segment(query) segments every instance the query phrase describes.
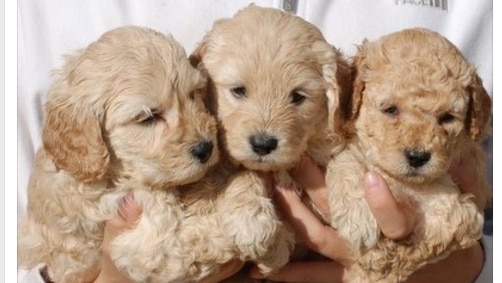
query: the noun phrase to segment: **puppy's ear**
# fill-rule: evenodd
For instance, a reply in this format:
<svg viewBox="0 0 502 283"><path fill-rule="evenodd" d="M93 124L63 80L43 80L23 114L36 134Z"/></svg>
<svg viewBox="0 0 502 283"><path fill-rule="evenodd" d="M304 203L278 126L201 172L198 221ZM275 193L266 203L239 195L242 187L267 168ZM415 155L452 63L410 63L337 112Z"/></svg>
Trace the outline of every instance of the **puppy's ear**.
<svg viewBox="0 0 502 283"><path fill-rule="evenodd" d="M203 58L207 48L208 42L208 40L207 35L199 44L194 51L190 54L189 58L188 58L190 63L194 68L201 69L201 68L200 64L202 64L202 58Z"/></svg>
<svg viewBox="0 0 502 283"><path fill-rule="evenodd" d="M352 59L351 71L353 80L353 88L352 95L350 95L345 104L347 106L343 108L344 116L348 121L353 120L357 118L362 101L362 97L365 87L364 77L364 73L367 67L366 64L366 53L368 41L364 40L362 44L358 48L356 55Z"/></svg>
<svg viewBox="0 0 502 283"><path fill-rule="evenodd" d="M471 138L476 141L480 139L484 135L487 128L487 125L491 117L491 100L489 96L483 86L481 78L477 75L474 75L472 82L468 87L468 90L470 94L469 110L467 118L466 125L469 130Z"/></svg>
<svg viewBox="0 0 502 283"><path fill-rule="evenodd" d="M206 107L214 115L216 115L216 111L217 107L216 106L217 100L215 97L214 85L204 64L203 59L206 53L207 49L209 43L208 43L211 38L209 34L204 37L204 38L199 44L189 57L189 61L192 66L193 67L200 71L201 75L205 78L206 84L204 90L205 95L203 100Z"/></svg>
<svg viewBox="0 0 502 283"><path fill-rule="evenodd" d="M341 52L337 49L323 41L318 41L313 44L312 48L314 53L317 57L322 69L322 74L329 86L326 92L329 115L328 127L336 131L341 130L343 123L343 114L341 111L341 104L345 101L352 91L351 73L349 65Z"/></svg>
<svg viewBox="0 0 502 283"><path fill-rule="evenodd" d="M222 18L224 19L219 19L213 22L213 25L210 31L204 36L202 40L197 46L195 50L191 53L189 57L189 61L194 68L204 69L204 66L201 66L203 59L206 55L211 42L215 41L217 37L218 33L227 28L231 22L231 20L227 18Z"/></svg>
<svg viewBox="0 0 502 283"><path fill-rule="evenodd" d="M344 124L347 118L347 108L351 103L354 89L353 80L354 73L352 68L346 59L342 55L341 53L338 53L337 58L337 67L336 80L339 87L340 97L339 101L338 110L341 121L340 123Z"/></svg>
<svg viewBox="0 0 502 283"><path fill-rule="evenodd" d="M46 115L43 130L43 146L53 157L56 166L70 173L79 181L86 183L101 179L106 174L110 160L109 153L103 139L100 124L96 116L87 104L74 100L69 94L51 93L50 98L46 105ZM66 88L57 88L59 91Z"/></svg>

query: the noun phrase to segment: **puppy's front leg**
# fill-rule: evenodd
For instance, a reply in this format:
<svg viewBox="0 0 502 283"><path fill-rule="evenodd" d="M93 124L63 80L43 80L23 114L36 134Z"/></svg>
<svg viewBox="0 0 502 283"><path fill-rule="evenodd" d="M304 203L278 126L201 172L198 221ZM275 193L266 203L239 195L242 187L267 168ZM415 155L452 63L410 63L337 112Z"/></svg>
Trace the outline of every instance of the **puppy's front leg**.
<svg viewBox="0 0 502 283"><path fill-rule="evenodd" d="M264 274L268 274L278 269L287 263L294 244L294 233L284 225L268 193L267 188L266 180L253 171L244 171L235 175L229 182L223 197L218 205L219 215L221 215L224 228L229 237L235 242L237 248L240 253L241 260L250 260L255 262Z"/></svg>

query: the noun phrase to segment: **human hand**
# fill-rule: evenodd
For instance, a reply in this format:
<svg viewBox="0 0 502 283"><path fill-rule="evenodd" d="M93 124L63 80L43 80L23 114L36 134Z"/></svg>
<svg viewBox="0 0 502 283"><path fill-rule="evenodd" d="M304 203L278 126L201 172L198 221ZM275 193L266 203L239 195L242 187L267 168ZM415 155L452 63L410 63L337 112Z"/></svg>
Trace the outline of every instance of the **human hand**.
<svg viewBox="0 0 502 283"><path fill-rule="evenodd" d="M338 235L335 229L322 223L304 204L301 199L292 189L278 186L275 196L277 203L283 214L296 230L308 248L334 261L292 262L276 273L270 275L267 279L287 282L341 282L344 274L344 266L350 263L347 247L344 240ZM371 173L365 176L365 187L367 200L382 232L388 237L396 240L406 237L411 231L415 223L415 217L410 208L398 205L383 180L379 175ZM316 166L310 158L306 157L301 163L290 172L292 176L300 185L316 205L320 212L326 215L330 212L327 200L327 189L322 170ZM251 277L258 278L262 277L256 268L251 271Z"/></svg>
<svg viewBox="0 0 502 283"><path fill-rule="evenodd" d="M102 245L102 263L100 272L94 283L108 283L121 282L123 283L134 282L126 276L120 271L116 267L110 255L110 244L113 239L120 234L128 229L135 228L137 220L139 220L142 210L134 199L133 195L131 193L122 199L117 216L105 222L104 237Z"/></svg>
<svg viewBox="0 0 502 283"><path fill-rule="evenodd" d="M102 245L102 252L103 254L101 270L94 283L123 283L134 282L118 270L111 259L109 247L110 243L114 238L128 229L131 229L135 227L140 217L142 210L134 199L133 195L131 194L125 197L120 204L118 216L109 220L105 224L104 237ZM233 260L221 266L220 270L216 273L209 276L201 281L201 283L217 283L229 277L238 272L244 263L238 260Z"/></svg>
<svg viewBox="0 0 502 283"><path fill-rule="evenodd" d="M278 187L276 193L276 201L285 216L297 231L309 248L333 260L329 261L291 262L278 272L268 277L270 280L286 282L342 282L345 267L350 261L345 243L338 235L335 229L325 225L305 206L298 195L291 189ZM415 224L415 215L411 208L397 204L385 182L378 174L369 172L364 177L366 198L381 230L388 237L395 240L404 238L411 232ZM409 282L445 282L443 276L450 276L449 278L458 278L457 282L473 279L478 273L483 261L483 253L479 245L470 249L455 253L446 260L425 267L411 277ZM322 213L327 213L329 209L327 201L327 190L322 171L318 168L310 158L305 158L298 167L291 171L291 176L300 184ZM250 275L255 278L263 278L258 270L253 268ZM456 268L447 269L455 264ZM458 267L462 268L462 272L458 272ZM460 182L458 186L464 186Z"/></svg>

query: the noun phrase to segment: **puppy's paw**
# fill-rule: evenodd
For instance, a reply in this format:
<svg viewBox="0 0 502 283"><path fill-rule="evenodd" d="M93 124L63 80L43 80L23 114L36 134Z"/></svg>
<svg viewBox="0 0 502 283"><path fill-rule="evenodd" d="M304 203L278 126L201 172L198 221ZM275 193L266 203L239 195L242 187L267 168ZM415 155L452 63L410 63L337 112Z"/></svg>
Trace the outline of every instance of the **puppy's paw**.
<svg viewBox="0 0 502 283"><path fill-rule="evenodd" d="M296 242L295 239L295 235L293 231L290 227L284 225L279 229L281 230L276 239L275 244L269 248L267 253L263 257L256 260L255 262L260 270L261 274L268 275L276 271L288 263Z"/></svg>
<svg viewBox="0 0 502 283"><path fill-rule="evenodd" d="M482 214L478 209L476 205L473 200L472 196L463 194L459 196L460 202L460 207L455 211L457 212L455 216L458 220L458 228L456 232L455 236L458 241L461 248L467 248L472 246L478 242L482 235L482 231L484 222L484 218Z"/></svg>
<svg viewBox="0 0 502 283"><path fill-rule="evenodd" d="M241 259L255 261L260 259L269 258L268 254L270 250L277 249L279 242L287 247L282 250L288 250L287 246L292 245L292 240L287 240L281 239L284 230L284 226L269 195L268 184L266 180L256 173L249 171L244 171L234 176L227 186L224 198L221 199L218 205L219 212L225 231L233 240L237 248L241 254Z"/></svg>

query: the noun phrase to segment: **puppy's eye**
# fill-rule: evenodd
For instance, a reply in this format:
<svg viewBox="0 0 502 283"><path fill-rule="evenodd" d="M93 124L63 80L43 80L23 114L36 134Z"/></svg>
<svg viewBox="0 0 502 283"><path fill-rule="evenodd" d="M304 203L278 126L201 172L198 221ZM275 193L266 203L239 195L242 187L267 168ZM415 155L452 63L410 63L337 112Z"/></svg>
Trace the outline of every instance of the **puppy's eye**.
<svg viewBox="0 0 502 283"><path fill-rule="evenodd" d="M153 111L147 113L146 112L138 116L137 119L138 123L143 124L151 124L161 119L161 115Z"/></svg>
<svg viewBox="0 0 502 283"><path fill-rule="evenodd" d="M446 124L454 121L456 117L449 113L443 113L438 119L438 123L442 125L442 124Z"/></svg>
<svg viewBox="0 0 502 283"><path fill-rule="evenodd" d="M235 98L240 98L246 97L246 88L242 86L237 87L231 88L231 92Z"/></svg>
<svg viewBox="0 0 502 283"><path fill-rule="evenodd" d="M399 110L398 110L397 106L393 105L390 106L383 109L383 112L388 115L394 117L398 115L399 114Z"/></svg>
<svg viewBox="0 0 502 283"><path fill-rule="evenodd" d="M151 113L153 114L149 116L143 120L142 121L143 124L147 124L152 123L157 120L158 120L160 116L157 114Z"/></svg>
<svg viewBox="0 0 502 283"><path fill-rule="evenodd" d="M291 103L295 104L296 105L300 105L306 98L307 97L303 95L296 91L293 91L290 95Z"/></svg>

